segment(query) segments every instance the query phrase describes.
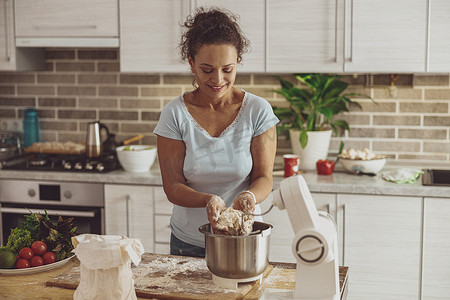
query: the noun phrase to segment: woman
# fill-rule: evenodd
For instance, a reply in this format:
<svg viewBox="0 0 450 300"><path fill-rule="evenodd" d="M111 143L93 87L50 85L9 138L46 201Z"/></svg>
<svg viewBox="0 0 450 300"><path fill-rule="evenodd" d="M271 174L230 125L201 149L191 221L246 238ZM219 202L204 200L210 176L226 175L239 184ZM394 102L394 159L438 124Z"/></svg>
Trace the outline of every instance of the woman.
<svg viewBox="0 0 450 300"><path fill-rule="evenodd" d="M264 200L272 190L272 172L276 149L276 135L275 126L278 122L269 103L263 99L234 87L237 66L249 43L242 34L234 16L218 9L205 10L200 8L194 18L188 18L184 25L186 29L180 45L182 58L188 61L195 78L195 90L173 100L163 108L160 119L154 131L157 136L157 148L164 190L170 202L174 204L171 220L171 254L204 257L204 237L197 229L209 221L213 228L218 228L217 221L221 210L229 206L247 212L260 212L258 204Z"/></svg>

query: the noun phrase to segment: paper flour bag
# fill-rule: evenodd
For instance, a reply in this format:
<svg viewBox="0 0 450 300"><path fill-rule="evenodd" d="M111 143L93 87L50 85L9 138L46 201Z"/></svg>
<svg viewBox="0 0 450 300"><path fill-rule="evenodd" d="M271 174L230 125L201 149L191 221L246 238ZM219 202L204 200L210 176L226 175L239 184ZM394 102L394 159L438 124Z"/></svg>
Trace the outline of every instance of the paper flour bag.
<svg viewBox="0 0 450 300"><path fill-rule="evenodd" d="M82 234L72 238L72 241L75 247L73 251L80 261L80 283L75 291L74 296L74 300L101 299L137 299L134 287L134 281L131 269L131 262L137 266L140 262L144 249L139 239L131 239L124 236L108 235Z"/></svg>

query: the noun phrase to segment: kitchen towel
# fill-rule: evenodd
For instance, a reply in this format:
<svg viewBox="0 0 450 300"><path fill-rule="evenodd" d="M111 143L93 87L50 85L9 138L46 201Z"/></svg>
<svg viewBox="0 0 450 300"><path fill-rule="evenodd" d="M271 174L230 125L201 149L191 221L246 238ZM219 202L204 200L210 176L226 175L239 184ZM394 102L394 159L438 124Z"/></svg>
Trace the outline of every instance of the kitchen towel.
<svg viewBox="0 0 450 300"><path fill-rule="evenodd" d="M144 249L140 240L128 238L124 236L110 235L83 234L72 238L75 249L73 250L80 261L80 283L74 294L74 300L102 299L115 300L137 300L135 291L134 282L131 269L131 261L135 266L140 263Z"/></svg>
<svg viewBox="0 0 450 300"><path fill-rule="evenodd" d="M407 168L403 168L399 169L388 171L383 172L380 174L383 179L387 181L394 182L399 184L406 183L414 183L420 175L424 173L423 171L419 169Z"/></svg>

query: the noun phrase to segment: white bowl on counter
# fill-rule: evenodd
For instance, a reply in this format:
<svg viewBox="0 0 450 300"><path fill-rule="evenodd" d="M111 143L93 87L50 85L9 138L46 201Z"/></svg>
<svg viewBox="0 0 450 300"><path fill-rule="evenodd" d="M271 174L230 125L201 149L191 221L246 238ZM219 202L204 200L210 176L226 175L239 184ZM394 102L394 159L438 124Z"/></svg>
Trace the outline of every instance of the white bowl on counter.
<svg viewBox="0 0 450 300"><path fill-rule="evenodd" d="M381 158L377 159L367 160L340 158L339 160L343 166L345 170L349 172L354 174L361 173L375 173L375 174L382 170L386 162L386 158Z"/></svg>
<svg viewBox="0 0 450 300"><path fill-rule="evenodd" d="M117 157L121 165L125 171L130 172L148 172L153 164L155 160L157 152L156 147L152 147L147 145L130 145L126 146L121 146L116 148Z"/></svg>

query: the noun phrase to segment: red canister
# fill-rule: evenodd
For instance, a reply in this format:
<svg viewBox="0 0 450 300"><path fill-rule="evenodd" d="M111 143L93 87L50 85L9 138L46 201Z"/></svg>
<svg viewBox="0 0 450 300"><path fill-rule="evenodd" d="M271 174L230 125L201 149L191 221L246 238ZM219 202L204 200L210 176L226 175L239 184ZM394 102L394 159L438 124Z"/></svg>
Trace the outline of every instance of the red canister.
<svg viewBox="0 0 450 300"><path fill-rule="evenodd" d="M297 174L299 170L300 160L299 156L291 154L285 154L287 155L283 155L284 163L284 177L289 177Z"/></svg>

